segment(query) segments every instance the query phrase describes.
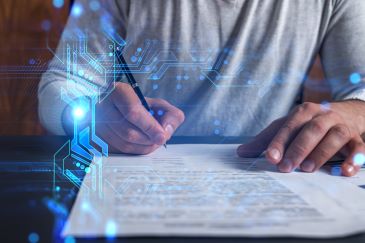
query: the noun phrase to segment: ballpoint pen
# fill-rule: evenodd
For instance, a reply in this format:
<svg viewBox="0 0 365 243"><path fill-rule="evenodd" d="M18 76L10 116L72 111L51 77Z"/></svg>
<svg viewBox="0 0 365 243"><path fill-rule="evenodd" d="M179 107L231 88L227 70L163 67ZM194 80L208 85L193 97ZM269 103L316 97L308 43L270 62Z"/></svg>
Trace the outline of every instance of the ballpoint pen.
<svg viewBox="0 0 365 243"><path fill-rule="evenodd" d="M122 54L121 48L117 47L115 51L115 54L118 61L121 65L128 82L131 86L141 102L145 109L153 115L152 110L148 104L138 84L128 66ZM117 82L119 82L120 81L122 77L122 73L118 72L118 74L116 77ZM163 147L167 148L166 142Z"/></svg>

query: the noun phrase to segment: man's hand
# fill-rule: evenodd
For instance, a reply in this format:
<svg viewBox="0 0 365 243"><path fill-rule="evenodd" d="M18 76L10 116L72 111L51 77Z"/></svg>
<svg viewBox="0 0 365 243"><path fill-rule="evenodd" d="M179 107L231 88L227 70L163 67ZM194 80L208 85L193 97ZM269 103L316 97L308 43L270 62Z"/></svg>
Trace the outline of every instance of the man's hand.
<svg viewBox="0 0 365 243"><path fill-rule="evenodd" d="M133 154L146 154L150 153L169 140L176 129L181 125L184 120L184 113L164 100L158 99L147 98L147 101L154 112L154 117L145 109L129 84L117 83L113 93L109 97L98 105L96 109L96 133L107 142L111 148L111 152L119 152Z"/></svg>
<svg viewBox="0 0 365 243"><path fill-rule="evenodd" d="M342 165L342 173L346 176L352 176L356 174L365 161L365 146L361 136L365 131L365 102L354 100L331 103L327 105L322 105L311 103L305 103L299 106L295 109L287 116L277 120L255 137L253 141L248 144L241 145L237 151L239 156L246 157L254 157L259 155L266 150L266 157L272 163L278 165L278 169L282 172L290 172L299 167L306 172L312 172L317 170L333 157L337 152L341 152L346 158Z"/></svg>

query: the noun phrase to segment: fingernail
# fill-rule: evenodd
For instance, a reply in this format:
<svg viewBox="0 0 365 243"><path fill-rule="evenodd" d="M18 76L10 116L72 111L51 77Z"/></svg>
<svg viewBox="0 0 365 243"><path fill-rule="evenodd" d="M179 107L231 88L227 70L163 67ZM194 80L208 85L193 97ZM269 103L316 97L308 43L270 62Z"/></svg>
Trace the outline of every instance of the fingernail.
<svg viewBox="0 0 365 243"><path fill-rule="evenodd" d="M276 161L279 161L281 159L281 155L279 150L275 148L274 149L270 149L268 152L269 156Z"/></svg>
<svg viewBox="0 0 365 243"><path fill-rule="evenodd" d="M282 172L291 172L292 170L292 164L290 160L288 159L284 159L278 166L279 170Z"/></svg>
<svg viewBox="0 0 365 243"><path fill-rule="evenodd" d="M308 160L304 161L301 165L301 169L306 172L313 172L315 168L315 163L313 161Z"/></svg>
<svg viewBox="0 0 365 243"><path fill-rule="evenodd" d="M345 171L350 175L356 174L355 173L355 167L352 165L345 163L344 166Z"/></svg>
<svg viewBox="0 0 365 243"><path fill-rule="evenodd" d="M159 135L158 133L155 137L155 141L153 141L157 144L161 145L165 142L165 138L164 134L159 133Z"/></svg>
<svg viewBox="0 0 365 243"><path fill-rule="evenodd" d="M167 124L165 128L165 130L169 135L170 138L174 132L174 128L171 126L173 125Z"/></svg>

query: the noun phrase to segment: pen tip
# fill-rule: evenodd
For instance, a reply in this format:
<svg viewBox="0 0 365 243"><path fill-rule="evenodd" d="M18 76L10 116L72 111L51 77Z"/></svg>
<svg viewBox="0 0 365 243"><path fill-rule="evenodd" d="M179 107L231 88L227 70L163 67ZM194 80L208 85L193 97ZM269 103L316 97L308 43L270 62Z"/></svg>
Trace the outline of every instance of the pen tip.
<svg viewBox="0 0 365 243"><path fill-rule="evenodd" d="M166 142L163 146L166 148L167 148Z"/></svg>

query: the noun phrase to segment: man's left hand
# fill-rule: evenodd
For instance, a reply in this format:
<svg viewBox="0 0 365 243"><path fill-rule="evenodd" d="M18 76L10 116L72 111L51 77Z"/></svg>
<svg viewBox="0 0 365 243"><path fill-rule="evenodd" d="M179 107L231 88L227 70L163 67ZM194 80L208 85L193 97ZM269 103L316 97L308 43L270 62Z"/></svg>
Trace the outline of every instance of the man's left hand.
<svg viewBox="0 0 365 243"><path fill-rule="evenodd" d="M298 168L306 172L312 172L316 171L335 155L339 152L347 157L342 164L342 173L346 176L353 176L358 172L365 161L365 145L361 136L365 131L365 102L356 100L349 100L340 102L330 103L323 105L312 103L305 103L297 107L287 116L275 121L259 134L255 138L252 142L239 146L237 151L239 156L244 157L256 157L266 150L266 157L271 163L276 164L281 172L290 172Z"/></svg>

